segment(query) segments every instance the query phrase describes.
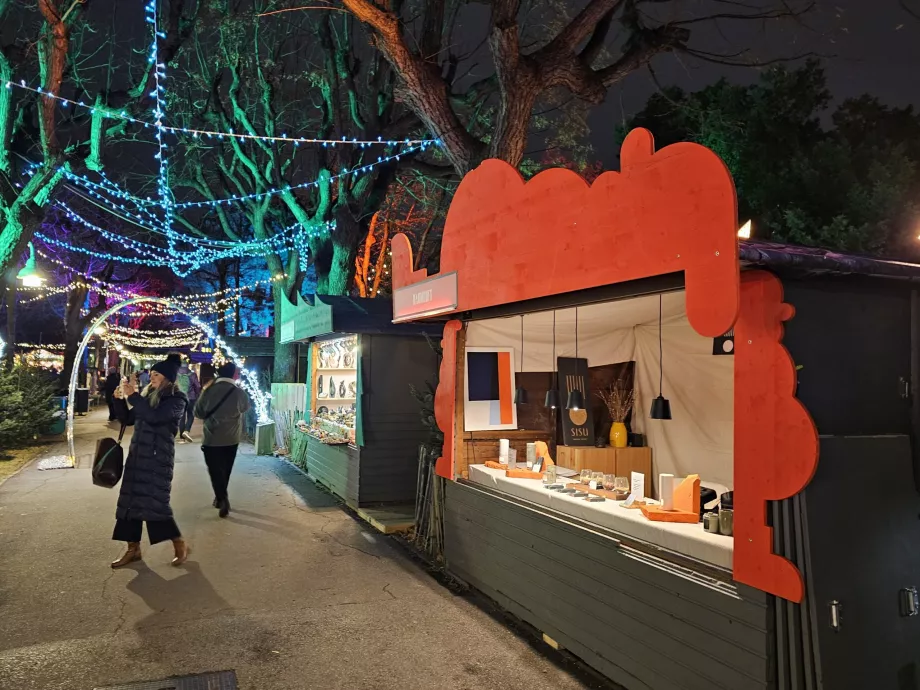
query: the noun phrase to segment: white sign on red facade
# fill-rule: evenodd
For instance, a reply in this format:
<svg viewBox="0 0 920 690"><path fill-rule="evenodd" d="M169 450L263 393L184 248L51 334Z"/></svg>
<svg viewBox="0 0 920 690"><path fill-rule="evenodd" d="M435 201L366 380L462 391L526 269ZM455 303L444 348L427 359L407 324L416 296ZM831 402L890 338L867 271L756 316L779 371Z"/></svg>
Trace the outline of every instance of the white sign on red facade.
<svg viewBox="0 0 920 690"><path fill-rule="evenodd" d="M458 299L457 272L446 273L408 286L396 289L393 293L393 322L397 323L454 311L457 307Z"/></svg>

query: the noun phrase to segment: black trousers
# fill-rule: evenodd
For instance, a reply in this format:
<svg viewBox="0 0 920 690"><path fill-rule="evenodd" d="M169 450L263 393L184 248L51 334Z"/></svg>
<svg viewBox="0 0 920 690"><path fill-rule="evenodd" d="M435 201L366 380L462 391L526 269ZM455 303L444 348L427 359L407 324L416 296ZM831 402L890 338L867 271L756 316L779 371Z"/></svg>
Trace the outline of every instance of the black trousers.
<svg viewBox="0 0 920 690"><path fill-rule="evenodd" d="M194 408L195 400L190 400L186 407L184 419L179 432L190 432L195 418L194 415Z"/></svg>
<svg viewBox="0 0 920 690"><path fill-rule="evenodd" d="M230 477L239 445L231 446L202 446L203 451L215 496L219 500L226 499Z"/></svg>
<svg viewBox="0 0 920 690"><path fill-rule="evenodd" d="M106 395L106 400L109 411L109 421L113 421L117 419L116 411L114 405L114 397L111 395Z"/></svg>
<svg viewBox="0 0 920 690"><path fill-rule="evenodd" d="M148 538L151 545L181 537L181 533L174 519L158 521L146 521ZM117 541L134 542L140 542L142 537L142 528L145 521L117 519L112 539Z"/></svg>

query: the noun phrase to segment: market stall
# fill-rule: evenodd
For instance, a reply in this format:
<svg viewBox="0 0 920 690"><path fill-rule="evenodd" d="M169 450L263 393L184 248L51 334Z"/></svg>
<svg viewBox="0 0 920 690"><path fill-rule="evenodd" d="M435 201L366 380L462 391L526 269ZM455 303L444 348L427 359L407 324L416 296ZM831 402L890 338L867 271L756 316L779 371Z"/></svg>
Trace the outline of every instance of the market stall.
<svg viewBox="0 0 920 690"><path fill-rule="evenodd" d="M297 452L308 474L354 508L380 504L408 503L414 500L417 474L418 448L429 432L421 422L420 406L411 393L412 385L422 391L436 377L437 355L426 335L439 335L440 324L392 325L390 301L315 295L309 304L299 297L297 304L282 302L281 340L286 343L299 342L306 347L305 415L298 433Z"/></svg>
<svg viewBox="0 0 920 690"><path fill-rule="evenodd" d="M891 310L891 294L856 279L837 294L796 266L768 272L770 261L740 261L734 185L722 161L700 145L680 144L655 152L650 133L635 129L623 143L621 173L604 173L590 186L569 170L547 170L527 182L505 162L488 160L464 178L449 209L437 276L414 270L407 238L393 239L394 322L450 316L442 335L443 357L434 409L446 441L436 469L445 480L444 555L448 569L626 688L736 688L823 687L903 687L903 674L920 669L920 618L914 616L920 559L905 552L907 542L920 538L920 525L905 516L920 509L912 480L910 439L920 415L893 409L917 391L918 344ZM828 387L852 404L885 408L886 419L865 408L874 425L851 421L854 434L898 433L901 438L845 438L841 413ZM854 531L884 547L867 563L828 554ZM863 337L842 315L855 303L864 317L880 307L893 318L872 321L881 339ZM853 463L872 448L886 485L868 489L864 472L853 472ZM847 498L860 494L857 477L883 511L857 521ZM896 401L897 379L871 385L875 372L897 360L904 399ZM784 283L811 308L803 324L784 296ZM813 408L819 426L794 394L811 365L816 373L803 396ZM787 321L798 355L810 362L799 370L782 342ZM899 285L898 304L914 302L912 319L920 332L916 295ZM841 595L867 604L847 604L851 622L841 628ZM881 627L895 631L879 642L866 632ZM818 467L819 431L842 436L821 440L822 466ZM893 503L885 502L896 477L899 489ZM874 575L883 560L891 575ZM811 566L815 558L840 567ZM878 396L859 401L854 390Z"/></svg>

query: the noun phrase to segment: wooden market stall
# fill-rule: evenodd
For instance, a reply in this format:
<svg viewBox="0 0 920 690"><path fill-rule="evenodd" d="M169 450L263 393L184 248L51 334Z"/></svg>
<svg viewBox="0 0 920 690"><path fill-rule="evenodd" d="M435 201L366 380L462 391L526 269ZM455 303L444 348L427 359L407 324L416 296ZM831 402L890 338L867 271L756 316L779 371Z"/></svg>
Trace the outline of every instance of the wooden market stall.
<svg viewBox="0 0 920 690"><path fill-rule="evenodd" d="M286 343L298 342L306 345L305 428L305 469L316 480L354 508L383 504L411 503L415 498L419 447L429 433L421 421L419 402L411 395L410 385L422 390L436 378L438 356L426 335L440 333L439 324L391 324L391 301L384 299L364 299L330 296L314 296L309 304L299 297L297 304L282 302L281 340Z"/></svg>
<svg viewBox="0 0 920 690"><path fill-rule="evenodd" d="M917 688L920 675L920 531L916 436L920 428L920 298L920 267L758 244L739 246L735 190L727 168L709 149L682 143L655 152L651 135L642 129L631 132L622 145L620 173L604 173L590 186L570 170L550 169L526 181L508 164L489 159L463 179L447 215L438 275L414 270L407 237L393 238L394 322L446 317L435 417L446 438L436 472L446 480L443 549L448 570L629 690L673 688ZM593 396L617 384L636 395L625 436L609 433ZM626 503L588 483L596 472L644 479ZM536 470L512 467L542 441L550 456ZM594 448L607 437L620 447Z"/></svg>

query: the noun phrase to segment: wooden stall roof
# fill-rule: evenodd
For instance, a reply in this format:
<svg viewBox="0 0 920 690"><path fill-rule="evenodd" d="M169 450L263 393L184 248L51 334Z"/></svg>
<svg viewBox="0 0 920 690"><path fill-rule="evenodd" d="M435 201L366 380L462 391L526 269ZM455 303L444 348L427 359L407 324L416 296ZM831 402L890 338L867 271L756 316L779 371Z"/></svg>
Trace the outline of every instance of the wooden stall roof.
<svg viewBox="0 0 920 690"><path fill-rule="evenodd" d="M920 264L905 262L882 258L842 253L822 248L798 246L754 240L741 240L739 244L739 257L743 267L762 267L781 272L788 271L813 275L858 275L915 281L920 281Z"/></svg>
<svg viewBox="0 0 920 690"><path fill-rule="evenodd" d="M388 335L423 335L440 336L443 329L443 322L426 322L399 324L392 324L392 301L387 298L355 298L343 296L316 295L305 298L298 296L296 305L283 298L281 306L281 342L286 343L302 341L338 333L379 334Z"/></svg>

